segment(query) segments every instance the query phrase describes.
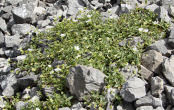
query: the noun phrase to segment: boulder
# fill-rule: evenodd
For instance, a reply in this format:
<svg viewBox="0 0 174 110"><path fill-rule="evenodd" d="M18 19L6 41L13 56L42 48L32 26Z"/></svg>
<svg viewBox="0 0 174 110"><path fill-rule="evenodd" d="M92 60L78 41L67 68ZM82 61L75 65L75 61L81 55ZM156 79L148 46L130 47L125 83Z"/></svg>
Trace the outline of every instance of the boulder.
<svg viewBox="0 0 174 110"><path fill-rule="evenodd" d="M0 30L0 47L3 46L4 42L5 44L5 39L3 34Z"/></svg>
<svg viewBox="0 0 174 110"><path fill-rule="evenodd" d="M78 98L80 98L86 94L87 94L93 91L99 91L103 88L104 84L104 82L105 74L103 73L99 70L94 68L81 65L77 65L77 66L71 68L70 71L69 75L67 77L67 84L70 90L71 94L75 95Z"/></svg>
<svg viewBox="0 0 174 110"><path fill-rule="evenodd" d="M167 44L173 49L174 47L174 29L173 27L170 31L170 33Z"/></svg>
<svg viewBox="0 0 174 110"><path fill-rule="evenodd" d="M142 65L148 69L149 70L156 73L160 73L161 71L161 65L163 61L163 56L158 52L154 50L150 50L148 51L143 53L142 58Z"/></svg>
<svg viewBox="0 0 174 110"><path fill-rule="evenodd" d="M7 59L3 58L0 58L0 73L1 75L6 74L9 72L10 72L11 68L11 67Z"/></svg>
<svg viewBox="0 0 174 110"><path fill-rule="evenodd" d="M163 74L168 81L169 81L172 86L174 86L174 56L172 55L169 59L165 59L162 65L163 69L162 70Z"/></svg>
<svg viewBox="0 0 174 110"><path fill-rule="evenodd" d="M164 80L159 77L157 75L156 77L152 77L151 80L151 92L153 96L160 97L162 92L163 92L164 88L163 83L164 85L163 81Z"/></svg>
<svg viewBox="0 0 174 110"><path fill-rule="evenodd" d="M5 45L7 48L12 47L10 48L15 47L19 47L22 40L21 38L20 40L20 35L17 34L12 36L7 36L6 34L5 39Z"/></svg>
<svg viewBox="0 0 174 110"><path fill-rule="evenodd" d="M146 92L145 83L146 85L145 81L141 80L140 78L134 77L132 78L131 78L124 83L122 88L120 92L120 94L124 100L128 102L132 102L135 101L135 100L140 98L146 95Z"/></svg>
<svg viewBox="0 0 174 110"><path fill-rule="evenodd" d="M7 30L7 25L5 21L5 20L0 17L0 21L1 25L0 26L0 30L2 30L4 32L8 31Z"/></svg>
<svg viewBox="0 0 174 110"><path fill-rule="evenodd" d="M144 8L153 12L156 12L154 11L160 7L156 4L152 4L147 6Z"/></svg>
<svg viewBox="0 0 174 110"><path fill-rule="evenodd" d="M146 68L142 65L140 65L140 69L139 73L144 79L148 80L153 76L153 72L152 72Z"/></svg>
<svg viewBox="0 0 174 110"><path fill-rule="evenodd" d="M135 109L137 110L154 110L152 106L142 106L137 108Z"/></svg>
<svg viewBox="0 0 174 110"><path fill-rule="evenodd" d="M160 7L158 7L155 11L156 14L158 14L158 18L163 20L168 23L172 22L171 21L170 17L169 17L167 9L162 6Z"/></svg>
<svg viewBox="0 0 174 110"><path fill-rule="evenodd" d="M145 96L141 98L137 100L136 99L135 106L135 107L146 106L152 106L153 100L151 96Z"/></svg>

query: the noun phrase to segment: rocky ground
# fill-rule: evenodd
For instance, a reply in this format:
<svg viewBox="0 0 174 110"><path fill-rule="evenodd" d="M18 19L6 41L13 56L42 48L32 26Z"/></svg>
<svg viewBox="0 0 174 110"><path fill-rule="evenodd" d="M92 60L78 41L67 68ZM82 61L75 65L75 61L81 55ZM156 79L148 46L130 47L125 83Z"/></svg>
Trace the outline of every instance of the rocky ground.
<svg viewBox="0 0 174 110"><path fill-rule="evenodd" d="M142 57L142 64L139 72L141 77L135 76L134 72L138 73L138 68L134 66L128 65L121 70L126 80L120 91L113 88L108 88L106 97L108 102L107 106L107 110L170 110L174 110L174 50L173 52L174 44L174 30L172 21L174 16L174 0L101 0L0 0L0 74L0 91L1 95L0 108L4 108L6 103L3 97L7 97L14 96L17 92L21 92L23 98L32 97L30 101L40 100L37 94L37 85L35 83L39 78L39 76L34 74L29 75L25 73L19 75L13 74L15 72L13 67L9 62L9 59L16 61L24 60L27 55L21 55L20 50L26 47L30 41L32 36L38 32L43 32L47 29L52 28L55 24L54 19L56 18L60 21L64 18L75 18L77 13L85 7L90 10L95 9L99 10L103 16L103 19L108 18L115 18L119 19L120 14L127 13L138 6L142 8L148 9L158 14L159 19L161 19L171 24L168 37L164 39L157 41L147 48ZM73 94L80 100L83 95L93 90L98 91L103 88L105 75L100 70L82 65L78 65L75 67L71 68L70 73L67 78L67 84L71 94ZM80 102L70 107L60 108L60 110L85 110ZM122 104L115 107L112 102L114 99L115 94L119 94L124 100ZM16 105L16 109L19 110L27 104L26 102L20 101ZM30 89L26 88L31 85L36 85L36 86ZM45 88L45 92L49 93L50 88ZM139 38L135 38L134 41L139 42ZM120 45L124 45L124 42L120 42Z"/></svg>

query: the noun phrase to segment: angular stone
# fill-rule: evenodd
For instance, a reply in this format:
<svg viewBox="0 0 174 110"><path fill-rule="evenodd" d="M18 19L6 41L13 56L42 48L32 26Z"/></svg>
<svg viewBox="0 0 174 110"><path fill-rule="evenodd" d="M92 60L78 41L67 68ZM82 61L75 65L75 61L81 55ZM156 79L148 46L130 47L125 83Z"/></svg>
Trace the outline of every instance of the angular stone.
<svg viewBox="0 0 174 110"><path fill-rule="evenodd" d="M73 67L70 69L70 73L67 77L67 84L70 90L71 94L75 95L78 98L80 98L86 94L90 93L92 91L99 91L103 88L104 84L104 82L105 74L103 73L99 70L94 68L81 65L76 65L78 66Z"/></svg>
<svg viewBox="0 0 174 110"><path fill-rule="evenodd" d="M158 52L154 50L150 50L148 51L144 53L143 52L142 59L142 65L145 67L149 70L156 73L160 73L161 71L161 64L163 61L163 56Z"/></svg>
<svg viewBox="0 0 174 110"><path fill-rule="evenodd" d="M15 106L16 110L21 110L27 106L29 104L26 102L20 101L16 103Z"/></svg>
<svg viewBox="0 0 174 110"><path fill-rule="evenodd" d="M122 88L120 92L120 94L124 100L128 102L132 102L139 98L140 98L146 95L146 90L145 85L146 83L142 80L140 78L134 77L132 78L129 79L129 81L128 79L126 83L124 83Z"/></svg>
<svg viewBox="0 0 174 110"><path fill-rule="evenodd" d="M5 43L6 47L19 47L20 43L21 43L22 39L20 39L20 35L17 35L17 34L13 36L5 36Z"/></svg>
<svg viewBox="0 0 174 110"><path fill-rule="evenodd" d="M6 3L13 5L17 5L18 3L24 1L22 0L6 0Z"/></svg>
<svg viewBox="0 0 174 110"><path fill-rule="evenodd" d="M159 40L154 43L148 47L146 48L149 50L156 50L156 51L161 53L162 55L166 55L168 52L167 39L161 39L163 40Z"/></svg>
<svg viewBox="0 0 174 110"><path fill-rule="evenodd" d="M139 67L141 67L140 70L139 74L140 72L140 74L144 79L148 80L152 77L153 73L154 72L152 72L146 68L142 65Z"/></svg>
<svg viewBox="0 0 174 110"><path fill-rule="evenodd" d="M135 106L137 107L144 106L152 106L153 101L151 96L147 96L143 97L139 99L135 102Z"/></svg>
<svg viewBox="0 0 174 110"><path fill-rule="evenodd" d="M163 72L162 70L164 77L165 75L165 78L169 81L172 86L174 86L174 55L172 55L169 59L165 59L165 60L162 65L163 69L162 68Z"/></svg>
<svg viewBox="0 0 174 110"><path fill-rule="evenodd" d="M160 7L156 4L152 4L147 6L144 8L153 12L156 12L154 11Z"/></svg>
<svg viewBox="0 0 174 110"><path fill-rule="evenodd" d="M12 34L15 35L16 34L23 35L30 34L28 33L32 32L32 29L34 32L35 28L35 27L29 24L23 23L25 24L14 24L11 28Z"/></svg>
<svg viewBox="0 0 174 110"><path fill-rule="evenodd" d="M164 87L166 95L167 98L169 103L173 103L172 102L171 96L172 90L174 90L174 87L166 85Z"/></svg>
<svg viewBox="0 0 174 110"><path fill-rule="evenodd" d="M5 39L3 34L0 30L0 46L3 46L4 42L5 44Z"/></svg>
<svg viewBox="0 0 174 110"><path fill-rule="evenodd" d="M136 110L153 110L153 107L151 106L143 106L136 108Z"/></svg>
<svg viewBox="0 0 174 110"><path fill-rule="evenodd" d="M174 29L173 27L170 31L170 36L169 34L168 42L167 42L170 47L173 48L174 48Z"/></svg>
<svg viewBox="0 0 174 110"><path fill-rule="evenodd" d="M174 17L174 6L169 6L169 10L168 11L171 16Z"/></svg>
<svg viewBox="0 0 174 110"><path fill-rule="evenodd" d="M60 108L57 110L72 110L68 107L63 107L65 108Z"/></svg>
<svg viewBox="0 0 174 110"><path fill-rule="evenodd" d="M5 20L0 17L0 21L1 25L0 26L0 30L2 30L4 32L8 31L7 30L7 25L5 21Z"/></svg>
<svg viewBox="0 0 174 110"><path fill-rule="evenodd" d="M163 92L164 88L163 83L164 85L163 81L164 80L159 77L157 75L156 77L152 77L151 80L151 92L153 96L160 97L162 92Z"/></svg>
<svg viewBox="0 0 174 110"><path fill-rule="evenodd" d="M165 22L170 23L171 21L170 16L169 18L168 11L162 6L160 7L155 10L156 15L157 14L158 14L158 18L164 20Z"/></svg>
<svg viewBox="0 0 174 110"><path fill-rule="evenodd" d="M30 6L26 4L22 4L22 6L13 8L12 12L13 16L15 22L19 24L26 23L31 23L32 21L33 6L30 5Z"/></svg>
<svg viewBox="0 0 174 110"><path fill-rule="evenodd" d="M152 103L154 108L158 107L162 107L162 102L161 98L159 98L153 97L153 103Z"/></svg>
<svg viewBox="0 0 174 110"><path fill-rule="evenodd" d="M1 76L3 74L7 74L9 71L10 73L11 67L7 59L1 58L0 59L0 70Z"/></svg>

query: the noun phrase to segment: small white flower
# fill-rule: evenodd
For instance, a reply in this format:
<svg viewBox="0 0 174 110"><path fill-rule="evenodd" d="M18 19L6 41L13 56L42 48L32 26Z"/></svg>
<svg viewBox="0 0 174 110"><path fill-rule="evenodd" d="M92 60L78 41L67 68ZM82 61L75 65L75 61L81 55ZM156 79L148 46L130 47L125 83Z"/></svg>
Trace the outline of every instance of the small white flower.
<svg viewBox="0 0 174 110"><path fill-rule="evenodd" d="M75 51L76 50L80 50L79 46L74 46Z"/></svg>
<svg viewBox="0 0 174 110"><path fill-rule="evenodd" d="M137 29L141 32L143 31L143 28L141 28Z"/></svg>
<svg viewBox="0 0 174 110"><path fill-rule="evenodd" d="M91 18L91 15L87 15L88 18Z"/></svg>
<svg viewBox="0 0 174 110"><path fill-rule="evenodd" d="M108 12L111 12L112 10L113 9L108 9Z"/></svg>
<svg viewBox="0 0 174 110"><path fill-rule="evenodd" d="M66 36L66 34L62 34L59 36L64 37Z"/></svg>
<svg viewBox="0 0 174 110"><path fill-rule="evenodd" d="M158 24L158 21L154 21L153 23L154 25Z"/></svg>
<svg viewBox="0 0 174 110"><path fill-rule="evenodd" d="M79 11L84 11L84 9L82 8L78 8Z"/></svg>
<svg viewBox="0 0 174 110"><path fill-rule="evenodd" d="M147 33L149 30L148 29L144 29L143 32Z"/></svg>
<svg viewBox="0 0 174 110"><path fill-rule="evenodd" d="M56 68L56 69L53 70L57 72L61 71L61 69L60 68Z"/></svg>
<svg viewBox="0 0 174 110"><path fill-rule="evenodd" d="M40 110L37 106L36 110Z"/></svg>
<svg viewBox="0 0 174 110"><path fill-rule="evenodd" d="M54 72L53 69L50 73L51 74L55 73Z"/></svg>
<svg viewBox="0 0 174 110"><path fill-rule="evenodd" d="M34 50L29 48L28 51L32 51Z"/></svg>
<svg viewBox="0 0 174 110"><path fill-rule="evenodd" d="M109 16L110 20L111 19L115 18L113 16Z"/></svg>
<svg viewBox="0 0 174 110"><path fill-rule="evenodd" d="M53 66L49 65L47 66L50 68Z"/></svg>
<svg viewBox="0 0 174 110"><path fill-rule="evenodd" d="M73 18L73 22L78 22L78 20L74 19Z"/></svg>
<svg viewBox="0 0 174 110"><path fill-rule="evenodd" d="M81 55L77 55L76 58L82 57L81 56Z"/></svg>
<svg viewBox="0 0 174 110"><path fill-rule="evenodd" d="M91 19L90 19L86 21L86 23L91 22Z"/></svg>

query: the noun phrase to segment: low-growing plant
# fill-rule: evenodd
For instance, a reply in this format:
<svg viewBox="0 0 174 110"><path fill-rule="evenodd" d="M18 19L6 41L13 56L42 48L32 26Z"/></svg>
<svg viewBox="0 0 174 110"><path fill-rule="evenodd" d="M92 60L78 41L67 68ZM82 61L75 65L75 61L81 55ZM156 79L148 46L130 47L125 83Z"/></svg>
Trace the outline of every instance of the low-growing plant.
<svg viewBox="0 0 174 110"><path fill-rule="evenodd" d="M46 86L54 87L55 93L55 98L47 98L49 99L43 102L48 106L43 106L43 109L55 110L59 107L70 106L70 99L72 98L66 97L65 99L65 94L67 90L66 85L66 78L69 73L69 69L74 66L78 64L84 65L91 66L100 70L105 73L107 77L105 82L107 87L112 87L120 89L124 81L123 77L119 71L119 68L121 68L128 64L136 65L140 65L141 55L145 48L156 40L157 40L166 36L165 34L161 37L161 33L165 33L168 28L168 24L162 21L157 23L157 15L147 10L138 8L136 10L129 12L131 13L121 15L119 19L108 19L103 21L102 17L98 11L90 11L75 20L71 19L65 19L61 22L57 22L56 26L47 32L38 34L38 35L33 37L29 47L22 53L27 54L27 58L22 62L18 62L17 65L22 71L33 72L40 75L40 80L41 82L40 87L43 88ZM143 43L137 45L137 50L135 50L128 44L124 46L119 46L119 42L132 37L140 37L143 41ZM104 107L106 103L100 93L95 96L95 94L92 99L96 105ZM64 64L53 66L53 62L57 60L63 60ZM117 66L112 67L111 64L115 64Z"/></svg>

